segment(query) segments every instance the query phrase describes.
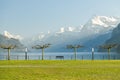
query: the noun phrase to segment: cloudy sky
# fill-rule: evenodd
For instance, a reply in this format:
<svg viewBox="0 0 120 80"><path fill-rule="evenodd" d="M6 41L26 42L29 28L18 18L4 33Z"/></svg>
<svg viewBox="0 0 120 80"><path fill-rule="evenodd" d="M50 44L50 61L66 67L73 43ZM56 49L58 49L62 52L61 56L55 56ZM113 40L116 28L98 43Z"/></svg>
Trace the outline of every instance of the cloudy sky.
<svg viewBox="0 0 120 80"><path fill-rule="evenodd" d="M1 34L6 30L11 33L16 34L18 34L25 37L32 36L42 32L52 31L53 32L58 30L59 28L64 27L74 26L77 27L81 25L81 24L85 24L91 17L95 15L102 16L120 16L120 0L0 0L0 32Z"/></svg>

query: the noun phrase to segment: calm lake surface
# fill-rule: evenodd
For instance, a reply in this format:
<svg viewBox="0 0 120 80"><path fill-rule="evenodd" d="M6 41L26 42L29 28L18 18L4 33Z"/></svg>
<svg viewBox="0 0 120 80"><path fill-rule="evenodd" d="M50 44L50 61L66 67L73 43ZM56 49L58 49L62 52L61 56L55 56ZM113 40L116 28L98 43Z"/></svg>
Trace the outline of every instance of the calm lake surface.
<svg viewBox="0 0 120 80"><path fill-rule="evenodd" d="M44 57L43 58L46 60L57 60L55 59L60 60L62 59L67 60L74 60L75 58L74 52L44 52ZM77 52L76 55L76 59L79 60L91 60L92 58L92 52ZM27 55L27 60L41 60L42 58L41 52L37 53L39 52L28 52ZM11 52L10 55L10 59L13 60L25 60L25 53L24 52L20 53L19 51L19 53L15 52ZM104 52L94 52L94 55L93 56L95 60L107 60L108 58L108 53L106 52L102 53ZM119 53L115 53L111 52L110 55L110 59L115 60L119 60L120 58L120 54ZM0 52L0 60L7 60L8 58L7 52Z"/></svg>

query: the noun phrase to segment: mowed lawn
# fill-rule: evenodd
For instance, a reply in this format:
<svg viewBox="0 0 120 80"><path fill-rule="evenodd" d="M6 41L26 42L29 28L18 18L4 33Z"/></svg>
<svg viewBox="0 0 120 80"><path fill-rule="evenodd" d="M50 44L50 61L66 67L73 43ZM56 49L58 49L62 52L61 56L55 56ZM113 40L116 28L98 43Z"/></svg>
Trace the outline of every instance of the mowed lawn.
<svg viewBox="0 0 120 80"><path fill-rule="evenodd" d="M0 80L120 80L120 60L97 60L93 61L89 60L56 60L27 60L29 61L21 60L16 61L18 60L4 61L0 61Z"/></svg>

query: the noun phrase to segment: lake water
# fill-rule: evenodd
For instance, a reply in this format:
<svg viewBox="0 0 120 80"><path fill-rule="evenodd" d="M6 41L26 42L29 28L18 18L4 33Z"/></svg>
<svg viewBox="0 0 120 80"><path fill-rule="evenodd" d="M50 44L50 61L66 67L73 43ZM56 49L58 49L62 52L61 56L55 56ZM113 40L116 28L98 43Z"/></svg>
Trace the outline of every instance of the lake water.
<svg viewBox="0 0 120 80"><path fill-rule="evenodd" d="M57 60L55 59L60 60L62 59L67 60L74 60L75 58L74 52L44 52L44 59L47 60ZM91 60L92 58L92 52L77 52L76 55L76 59L79 60ZM30 60L41 60L42 58L41 51L40 53L36 52L28 52L27 55L27 59ZM102 53L104 52L94 52L94 59L97 60L107 60L108 58L108 53L106 52ZM16 52L12 53L11 51L10 58L12 60L25 60L25 53L24 52L22 53L14 53ZM120 54L111 52L110 55L110 59L115 60L116 60L120 59ZM8 59L7 52L1 52L0 55L0 60L7 60ZM56 57L57 56L59 57Z"/></svg>

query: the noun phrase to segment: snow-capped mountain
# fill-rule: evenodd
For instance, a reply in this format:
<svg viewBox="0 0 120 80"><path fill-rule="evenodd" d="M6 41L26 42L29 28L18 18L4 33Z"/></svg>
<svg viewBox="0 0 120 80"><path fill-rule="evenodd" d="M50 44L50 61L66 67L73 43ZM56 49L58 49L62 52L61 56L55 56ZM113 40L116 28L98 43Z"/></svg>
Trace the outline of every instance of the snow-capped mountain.
<svg viewBox="0 0 120 80"><path fill-rule="evenodd" d="M5 31L4 30L4 34L0 34L0 48L1 46L0 50L2 48L6 48L16 46L15 48L17 49L14 49L15 52L17 50L18 52L17 48L22 49L23 48L24 48L23 44L19 41L22 40L22 37L18 35L11 35L9 32ZM3 50L2 49L2 51L3 51Z"/></svg>
<svg viewBox="0 0 120 80"><path fill-rule="evenodd" d="M108 30L112 29L117 26L117 25L120 21L120 17L115 17L109 16L111 17L103 16L96 16L92 17L85 25L82 25L78 27L63 27L59 29L60 30L56 32L58 33L71 32L78 32L90 30L93 30L94 33L97 33L105 31L103 30L110 31Z"/></svg>
<svg viewBox="0 0 120 80"><path fill-rule="evenodd" d="M120 21L120 18L116 17L113 17L109 16L111 17L101 16L95 16L93 17L84 25L82 25L78 27L63 27L59 29L60 30L56 32L57 35L61 35L59 34L63 35L67 34L68 35L72 35L70 34L74 35L75 33L75 36L77 32L79 35L77 35L81 38L83 38L93 35L94 35L98 34L96 35L108 33L114 29L112 28L115 28Z"/></svg>
<svg viewBox="0 0 120 80"><path fill-rule="evenodd" d="M58 30L60 31L55 32L57 33L61 33L68 32L80 32L82 30L83 26L82 24L81 26L77 27L65 27L67 28L63 27Z"/></svg>
<svg viewBox="0 0 120 80"><path fill-rule="evenodd" d="M117 26L116 23L117 25L120 21L120 17L115 17L109 16L111 17L103 16L95 16L87 22L86 26L88 26L93 25L91 27L101 26L102 27L113 27Z"/></svg>
<svg viewBox="0 0 120 80"><path fill-rule="evenodd" d="M4 31L3 35L8 38L11 38L20 40L24 39L19 35L14 35L8 32L9 31Z"/></svg>
<svg viewBox="0 0 120 80"><path fill-rule="evenodd" d="M105 27L113 26L113 27L117 24L118 24L119 21L117 20L120 20L120 18L115 17L111 17L101 16L96 16L91 20L92 24L96 25L100 26L98 25Z"/></svg>
<svg viewBox="0 0 120 80"><path fill-rule="evenodd" d="M97 38L100 36L102 37L100 38L104 38L99 40L102 40L97 42L100 42L99 43L95 42L97 43L94 45L91 45L93 46L97 45L97 44L102 43L110 37L111 32L116 26L120 21L120 18L116 17L113 17L109 16L111 17L101 16L95 16L93 17L84 25L82 25L78 27L64 27L60 28L57 32L53 33L40 33L39 35L35 36L30 40L33 40L29 43L32 43L34 46L34 43L44 42L45 43L51 43L52 45L50 49L51 50L55 50L56 48L56 51L60 51L58 50L63 48L61 47L65 47L68 44L82 44L89 45L90 47L91 42L93 42L95 41L93 40L98 41L96 39ZM92 41L90 42L88 41ZM90 44L88 44L89 43L90 43Z"/></svg>
<svg viewBox="0 0 120 80"><path fill-rule="evenodd" d="M4 33L1 38L0 40L2 44L2 40L4 43L4 38L10 40L8 39L13 39L20 40L25 46L29 48L30 46L30 49L33 45L40 44L48 43L52 44L50 48L46 49L49 51L68 51L65 47L66 45L73 44L78 44L85 45L86 49L82 51L89 51L87 50L92 48L90 47L94 47L103 43L110 38L112 30L120 23L120 17L113 17L109 16L111 17L103 16L96 16L92 17L89 21L88 19L88 23L87 21L86 24L78 26L79 27L75 27L71 26L73 27L67 26L69 27L63 27L58 30L59 31L53 32L48 31L48 33L45 33L41 32L37 35L32 37L33 38L25 39L24 37L24 39L19 35L14 35L6 31L4 31Z"/></svg>
<svg viewBox="0 0 120 80"><path fill-rule="evenodd" d="M84 26L82 30L82 31L86 32L84 31L89 31L93 33L94 34L95 33L99 33L97 34L101 33L105 33L106 32L107 33L108 32L117 26L117 25L120 21L120 18L116 17L113 17L109 16L111 17L101 16L95 16L87 22Z"/></svg>
<svg viewBox="0 0 120 80"><path fill-rule="evenodd" d="M22 46L21 42L17 39L11 38L7 36L7 37L3 35L0 34L0 48L6 48L16 46L18 49L18 47L21 48Z"/></svg>

